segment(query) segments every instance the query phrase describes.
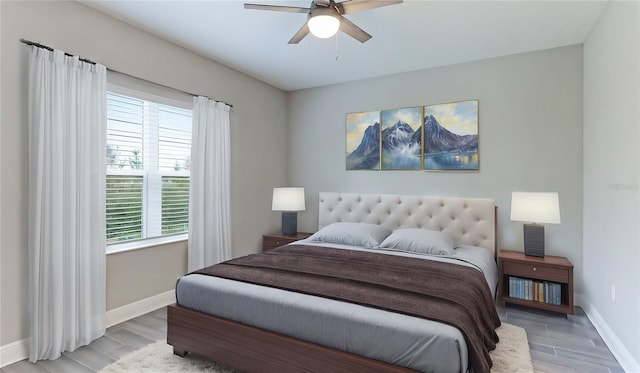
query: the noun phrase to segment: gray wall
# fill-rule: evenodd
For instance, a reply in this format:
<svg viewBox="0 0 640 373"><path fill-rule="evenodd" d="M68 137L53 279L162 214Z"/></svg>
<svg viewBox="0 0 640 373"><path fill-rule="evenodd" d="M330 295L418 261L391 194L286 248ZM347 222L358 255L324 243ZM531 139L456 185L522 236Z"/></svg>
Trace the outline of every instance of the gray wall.
<svg viewBox="0 0 640 373"><path fill-rule="evenodd" d="M20 37L35 41L98 61L111 68L162 84L232 103L234 107L231 112L232 211L233 247L235 256L258 251L262 233L276 231L279 225L279 215L270 211L271 187L283 184L286 177L285 159L286 139L286 94L282 91L96 11L77 2L22 2L0 1L1 53L1 107L0 150L2 187L1 191L0 278L0 346L28 337L27 295L27 171L28 147L26 46L19 42ZM186 242L132 252L110 255L107 260L107 303L109 310L174 288L176 276L186 271Z"/></svg>
<svg viewBox="0 0 640 373"><path fill-rule="evenodd" d="M341 191L475 197L493 197L499 208L499 247L503 249L522 250L522 223L509 221L511 191L559 191L562 225L546 225L547 253L566 256L575 264L576 291L582 290L582 46L567 47L413 72L354 82L298 91L289 94L289 176L292 184L306 187L307 210L299 214L299 229L313 231L317 226L317 200L319 191ZM464 100L479 99L479 132L480 172L362 171L345 171L345 113L352 112L407 107Z"/></svg>
<svg viewBox="0 0 640 373"><path fill-rule="evenodd" d="M584 269L585 296L633 356L636 364L640 364L640 201L639 193L640 171L640 4L636 2L610 2L586 41L584 45L584 233ZM616 287L616 301L611 298L612 286Z"/></svg>
<svg viewBox="0 0 640 373"><path fill-rule="evenodd" d="M187 268L187 241L173 243L125 252L107 255L107 273L106 303L107 311L174 289L177 278L185 274Z"/></svg>

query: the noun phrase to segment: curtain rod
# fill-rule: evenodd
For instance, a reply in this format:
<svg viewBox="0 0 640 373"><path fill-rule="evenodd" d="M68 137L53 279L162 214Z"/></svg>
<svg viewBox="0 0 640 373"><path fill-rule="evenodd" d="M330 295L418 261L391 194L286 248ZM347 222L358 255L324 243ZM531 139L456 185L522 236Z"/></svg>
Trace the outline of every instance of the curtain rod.
<svg viewBox="0 0 640 373"><path fill-rule="evenodd" d="M177 91L193 96L202 96L212 99L206 96L195 94L179 89L155 82L142 78L123 72L107 67L107 71L108 70L124 75L140 80L153 84ZM34 46L46 49L53 52L54 49L48 46L21 38L19 41L27 45ZM84 58L79 58L79 60L83 62L88 63L95 65L97 62ZM215 101L223 103L233 109L233 105L222 101L214 100ZM74 55L65 52L65 56L74 57Z"/></svg>

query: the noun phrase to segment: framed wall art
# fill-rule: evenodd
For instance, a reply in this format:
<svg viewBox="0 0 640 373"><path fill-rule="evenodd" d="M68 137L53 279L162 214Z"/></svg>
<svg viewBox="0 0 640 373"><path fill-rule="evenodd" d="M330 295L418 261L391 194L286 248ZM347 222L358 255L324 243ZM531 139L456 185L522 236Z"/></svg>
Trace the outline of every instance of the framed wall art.
<svg viewBox="0 0 640 373"><path fill-rule="evenodd" d="M478 100L472 100L441 104L424 106L424 115L423 166L425 170L479 170L478 139Z"/></svg>
<svg viewBox="0 0 640 373"><path fill-rule="evenodd" d="M380 136L381 132L380 125L380 111L371 111L367 112L346 113L346 170L380 170Z"/></svg>
<svg viewBox="0 0 640 373"><path fill-rule="evenodd" d="M381 139L381 170L420 170L422 167L422 129L423 107L412 107L406 108L381 111L381 122L382 126Z"/></svg>

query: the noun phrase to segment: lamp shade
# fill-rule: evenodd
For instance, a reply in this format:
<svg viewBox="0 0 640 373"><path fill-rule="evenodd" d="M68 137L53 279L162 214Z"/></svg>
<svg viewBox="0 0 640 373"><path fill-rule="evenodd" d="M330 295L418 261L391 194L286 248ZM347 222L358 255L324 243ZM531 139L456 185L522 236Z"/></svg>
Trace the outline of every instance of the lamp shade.
<svg viewBox="0 0 640 373"><path fill-rule="evenodd" d="M301 211L305 210L305 204L304 187L281 187L273 189L272 210L275 211Z"/></svg>
<svg viewBox="0 0 640 373"><path fill-rule="evenodd" d="M547 223L552 224L560 224L561 221L560 216L558 192L512 192L511 211L511 220L543 224Z"/></svg>
<svg viewBox="0 0 640 373"><path fill-rule="evenodd" d="M340 26L340 22L338 18L339 15L335 9L330 7L326 8L319 7L312 9L312 10L307 23L310 31L313 35L319 38L327 38L331 37L337 33Z"/></svg>

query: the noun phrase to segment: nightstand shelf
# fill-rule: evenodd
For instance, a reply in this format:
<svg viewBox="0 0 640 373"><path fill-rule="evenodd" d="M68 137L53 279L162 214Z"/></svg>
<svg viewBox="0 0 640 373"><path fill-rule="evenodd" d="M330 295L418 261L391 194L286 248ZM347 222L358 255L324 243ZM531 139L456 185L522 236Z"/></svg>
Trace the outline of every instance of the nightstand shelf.
<svg viewBox="0 0 640 373"><path fill-rule="evenodd" d="M295 241L300 240L307 238L312 235L312 233L304 232L299 232L294 235L283 235L279 233L263 235L263 244L262 251L268 251L275 248L291 243Z"/></svg>
<svg viewBox="0 0 640 373"><path fill-rule="evenodd" d="M542 258L526 256L522 252L506 251L502 250L499 255L500 281L499 289L500 295L499 299L507 303L520 305L565 314L574 314L573 288L573 264L567 259L563 257L551 256L546 256ZM542 283L558 284L560 293L559 298L560 304L554 304L542 301L523 299L516 297L509 296L510 292L510 277L516 277L522 279L536 281ZM545 298L549 295L545 293Z"/></svg>

